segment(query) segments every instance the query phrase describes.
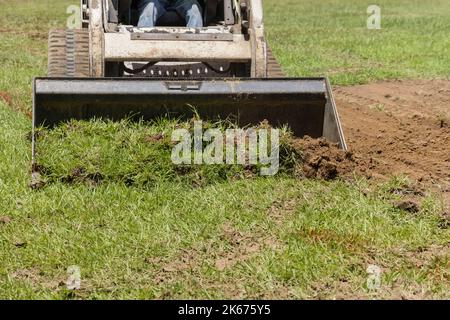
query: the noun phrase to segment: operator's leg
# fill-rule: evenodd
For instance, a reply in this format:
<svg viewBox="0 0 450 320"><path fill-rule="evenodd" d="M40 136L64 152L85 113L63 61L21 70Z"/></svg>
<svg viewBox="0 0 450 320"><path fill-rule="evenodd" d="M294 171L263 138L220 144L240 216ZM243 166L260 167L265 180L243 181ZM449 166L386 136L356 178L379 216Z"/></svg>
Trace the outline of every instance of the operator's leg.
<svg viewBox="0 0 450 320"><path fill-rule="evenodd" d="M178 0L174 3L173 7L186 19L187 27L195 28L199 28L203 27L203 23L202 8L197 0Z"/></svg>
<svg viewBox="0 0 450 320"><path fill-rule="evenodd" d="M139 0L138 4L138 8L140 16L139 18L138 27L154 27L157 21L165 12L168 4L167 0Z"/></svg>

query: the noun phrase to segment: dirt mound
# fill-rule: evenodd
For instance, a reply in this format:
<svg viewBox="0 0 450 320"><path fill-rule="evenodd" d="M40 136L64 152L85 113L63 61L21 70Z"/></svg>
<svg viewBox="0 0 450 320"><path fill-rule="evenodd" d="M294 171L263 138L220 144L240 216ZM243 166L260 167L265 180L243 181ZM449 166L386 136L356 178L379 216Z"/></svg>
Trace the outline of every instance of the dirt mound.
<svg viewBox="0 0 450 320"><path fill-rule="evenodd" d="M382 178L395 174L405 174L425 188L431 188L442 193L446 199L450 201L450 81L441 80L423 81L409 81L395 81L348 87L336 88L335 93L338 108L349 148L362 159L367 162L367 174L375 178Z"/></svg>
<svg viewBox="0 0 450 320"><path fill-rule="evenodd" d="M302 139L297 139L292 142L292 146L298 155L299 155L300 161L295 170L306 178L314 178L330 180L350 174L357 169L357 163L356 163L352 152L340 150L336 144L333 144L324 139L313 139L307 136Z"/></svg>

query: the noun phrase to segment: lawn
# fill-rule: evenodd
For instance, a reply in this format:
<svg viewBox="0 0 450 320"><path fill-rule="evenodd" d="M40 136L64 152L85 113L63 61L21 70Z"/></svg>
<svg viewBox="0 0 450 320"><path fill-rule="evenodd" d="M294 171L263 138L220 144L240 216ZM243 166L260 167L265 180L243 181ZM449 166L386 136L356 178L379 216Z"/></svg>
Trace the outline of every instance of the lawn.
<svg viewBox="0 0 450 320"><path fill-rule="evenodd" d="M64 25L66 7L74 1L0 0L0 62L0 213L0 298L105 299L241 298L449 298L449 282L448 229L442 227L442 203L430 192L425 195L419 212L412 214L393 205L403 197L401 190L408 189L410 182L407 177L393 177L387 182L377 184L357 176L352 179L329 181L305 180L283 172L277 176L228 179L212 174L206 184L194 184L157 175L151 184L129 184L126 180L114 178L96 183L81 181L68 182L57 178L86 160L85 156L77 162L75 145L53 140L42 151L42 161L55 166L53 172L59 173L41 190L30 189L30 130L31 80L33 76L46 74L46 32L50 27ZM329 74L334 84L345 85L392 78L449 78L450 65L445 61L450 54L448 1L378 1L383 13L381 30L366 30L368 1L323 1L265 0L267 35L274 50L290 77ZM93 138L72 137L76 143L98 144L103 159L111 159L109 173L132 170L126 154L104 152L110 148L117 151L124 135L129 140L143 130L153 132L164 131L160 124L125 125L124 130L117 130L117 125L94 122L79 125L86 130L104 132ZM66 284L69 266L78 266L81 272L81 289L68 291ZM381 268L381 285L375 289L368 287L370 265ZM154 167L145 167L144 173L152 176ZM63 154L68 154L71 162L64 162ZM168 165L159 159L158 166Z"/></svg>
<svg viewBox="0 0 450 320"><path fill-rule="evenodd" d="M448 78L450 71L448 59L450 52L450 38L447 33L450 28L450 13L447 0L435 0L428 2L417 0L380 0L375 2L381 9L381 30L367 30L367 7L375 3L372 1L360 0L353 1L349 0L339 1L332 0L314 1L303 1L287 0L285 1L265 1L267 36L272 47L287 73L292 76L328 75L334 84L356 84L379 80L397 78Z"/></svg>

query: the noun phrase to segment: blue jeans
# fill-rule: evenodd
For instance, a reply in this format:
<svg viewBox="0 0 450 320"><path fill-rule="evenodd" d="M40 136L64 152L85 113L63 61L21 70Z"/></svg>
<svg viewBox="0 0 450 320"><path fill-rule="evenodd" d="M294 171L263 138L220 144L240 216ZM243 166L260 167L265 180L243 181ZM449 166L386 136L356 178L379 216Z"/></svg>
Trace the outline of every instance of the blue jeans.
<svg viewBox="0 0 450 320"><path fill-rule="evenodd" d="M156 22L166 11L169 8L175 9L179 13L186 19L187 27L198 28L203 27L203 20L200 6L197 0L140 0L138 3L138 8L140 15L138 27L154 27Z"/></svg>

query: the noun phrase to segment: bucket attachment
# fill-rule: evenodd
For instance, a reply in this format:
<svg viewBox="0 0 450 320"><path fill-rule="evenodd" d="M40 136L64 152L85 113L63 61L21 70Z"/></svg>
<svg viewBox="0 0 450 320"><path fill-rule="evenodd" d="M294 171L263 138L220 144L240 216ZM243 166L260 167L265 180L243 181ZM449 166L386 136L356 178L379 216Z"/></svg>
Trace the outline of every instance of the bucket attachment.
<svg viewBox="0 0 450 320"><path fill-rule="evenodd" d="M129 78L35 78L34 82L33 117L33 128L43 125L49 127L71 119L105 118L115 120L127 117L148 120L163 116L178 118L190 118L196 113L203 119L213 120L222 119L235 119L240 126L256 124L266 120L274 127L289 125L295 136L302 137L308 135L314 138L324 137L330 141L339 144L340 148L346 149L346 145L329 83L326 78L273 78L267 79L237 78L206 80L172 80Z"/></svg>

